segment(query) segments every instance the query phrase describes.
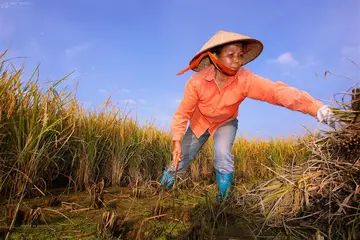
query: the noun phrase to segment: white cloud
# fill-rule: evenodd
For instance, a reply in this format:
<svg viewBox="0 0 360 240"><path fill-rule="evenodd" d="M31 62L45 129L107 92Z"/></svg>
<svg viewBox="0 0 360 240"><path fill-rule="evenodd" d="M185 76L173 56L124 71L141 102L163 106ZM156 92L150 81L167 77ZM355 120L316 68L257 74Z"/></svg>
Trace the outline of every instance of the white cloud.
<svg viewBox="0 0 360 240"><path fill-rule="evenodd" d="M121 101L121 103L128 105L135 105L137 102L133 99L129 98L131 99L126 99Z"/></svg>
<svg viewBox="0 0 360 240"><path fill-rule="evenodd" d="M183 100L181 99L176 99L175 101L177 104L181 102Z"/></svg>
<svg viewBox="0 0 360 240"><path fill-rule="evenodd" d="M108 93L108 91L104 89L100 88L99 90L98 88L98 93L103 95L107 95Z"/></svg>
<svg viewBox="0 0 360 240"><path fill-rule="evenodd" d="M121 93L122 92L130 93L130 90L128 89L121 89Z"/></svg>
<svg viewBox="0 0 360 240"><path fill-rule="evenodd" d="M138 102L141 104L146 104L148 102L146 100L142 99L138 99Z"/></svg>
<svg viewBox="0 0 360 240"><path fill-rule="evenodd" d="M84 52L85 52L91 48L92 44L90 42L86 42L81 44L72 46L66 49L65 52L66 55L71 58L75 57Z"/></svg>
<svg viewBox="0 0 360 240"><path fill-rule="evenodd" d="M294 66L298 66L299 63L298 62L293 56L290 52L287 52L282 54L274 61L277 62L279 64L283 65Z"/></svg>

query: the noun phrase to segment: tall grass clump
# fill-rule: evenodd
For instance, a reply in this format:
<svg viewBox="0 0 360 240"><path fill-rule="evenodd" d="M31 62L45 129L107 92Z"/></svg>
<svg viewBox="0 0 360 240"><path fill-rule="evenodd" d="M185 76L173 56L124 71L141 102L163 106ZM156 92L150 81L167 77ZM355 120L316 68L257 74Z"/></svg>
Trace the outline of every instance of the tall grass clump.
<svg viewBox="0 0 360 240"><path fill-rule="evenodd" d="M50 88L43 92L39 89L37 80L38 68L27 83L23 83L19 80L22 74L22 69L16 70L5 69L6 61L2 61L0 65L1 76L0 89L0 97L1 147L1 190L5 189L10 190L9 195L15 196L29 188L34 188L43 194L37 186L46 187L46 180L51 178L59 172L62 165L63 155L66 151L69 139L73 131L73 126L66 123L72 116L70 112L65 111L66 105L72 103L70 98L71 94L64 92L58 92L54 89L59 82L55 82Z"/></svg>
<svg viewBox="0 0 360 240"><path fill-rule="evenodd" d="M289 236L301 238L308 238L316 234L317 239L360 239L360 233L360 101L360 89L358 85L354 85L350 90L340 94L340 99L335 101L333 109L338 119L334 129L320 131L308 137L304 143L311 153L307 161L295 166L288 165L276 173L274 177L262 183L238 197L237 203L252 213L262 215L266 220L259 232L264 229L270 227L282 228ZM273 171L267 166L263 166L269 170Z"/></svg>
<svg viewBox="0 0 360 240"><path fill-rule="evenodd" d="M92 109L85 109L76 99L75 92L59 88L70 75L56 81L52 81L40 84L38 67L29 79L23 80L23 68L17 69L5 58L6 50L0 57L0 191L7 197L20 197L21 193L47 195L47 189L61 187L66 187L76 190L83 190L91 184L104 179L107 186L124 186L141 184L146 181L159 179L164 168L170 163L171 151L171 134L160 130L149 124L141 126L134 119L129 117L118 108L109 97L101 107ZM244 138L238 138L234 145L234 152L236 159L236 170L239 175L254 179L264 178L270 176L264 169L262 163L275 171L288 163L297 164L305 155L299 140L295 138L285 139L274 139L270 141L249 141ZM201 180L213 172L213 139L210 138L191 165L188 171L194 181Z"/></svg>
<svg viewBox="0 0 360 240"><path fill-rule="evenodd" d="M274 176L273 172L267 170L263 165L268 166L276 172L286 165L289 164L295 165L305 161L306 157L309 153L309 149L306 149L300 137L291 137L287 138L271 139L268 141L258 139L254 140L248 140L244 138L238 138L234 143L234 154L236 157L236 167L239 174L245 178L255 180L263 180Z"/></svg>

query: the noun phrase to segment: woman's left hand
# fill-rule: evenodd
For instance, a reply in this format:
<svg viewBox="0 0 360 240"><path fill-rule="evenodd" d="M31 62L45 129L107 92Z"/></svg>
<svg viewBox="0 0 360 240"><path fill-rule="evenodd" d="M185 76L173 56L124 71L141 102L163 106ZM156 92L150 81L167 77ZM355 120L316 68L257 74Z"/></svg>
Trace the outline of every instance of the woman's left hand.
<svg viewBox="0 0 360 240"><path fill-rule="evenodd" d="M331 110L329 106L325 105L319 109L317 113L317 118L319 122L324 122L330 126L330 127L335 128L335 123L337 119L336 119L334 114L332 110Z"/></svg>

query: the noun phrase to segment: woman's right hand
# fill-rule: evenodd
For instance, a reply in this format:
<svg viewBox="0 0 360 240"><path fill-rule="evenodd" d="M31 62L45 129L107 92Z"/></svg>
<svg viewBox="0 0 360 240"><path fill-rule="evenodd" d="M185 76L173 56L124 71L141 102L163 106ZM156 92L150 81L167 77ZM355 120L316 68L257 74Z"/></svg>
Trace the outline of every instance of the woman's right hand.
<svg viewBox="0 0 360 240"><path fill-rule="evenodd" d="M181 161L182 157L183 157L182 152L182 150L180 141L174 141L173 143L172 160L175 166L178 161Z"/></svg>

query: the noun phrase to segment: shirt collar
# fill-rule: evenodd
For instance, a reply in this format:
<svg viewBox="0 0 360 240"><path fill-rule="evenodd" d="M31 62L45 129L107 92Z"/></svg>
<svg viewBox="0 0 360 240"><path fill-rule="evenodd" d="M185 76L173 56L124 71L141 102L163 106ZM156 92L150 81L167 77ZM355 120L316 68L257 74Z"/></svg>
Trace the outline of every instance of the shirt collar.
<svg viewBox="0 0 360 240"><path fill-rule="evenodd" d="M214 80L215 73L215 69L214 65L211 64L206 71L205 80L209 82L213 80Z"/></svg>
<svg viewBox="0 0 360 240"><path fill-rule="evenodd" d="M205 71L205 77L204 79L209 82L213 80L214 80L215 72L215 66L211 64L212 65L209 65ZM235 76L231 76L230 79L231 83L232 82L238 77L243 74L244 70L245 71L243 67L241 67L238 71Z"/></svg>

